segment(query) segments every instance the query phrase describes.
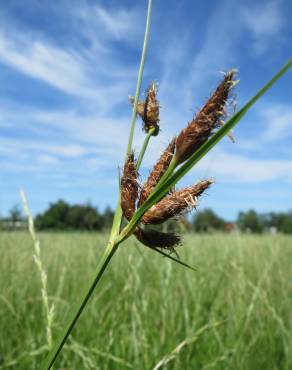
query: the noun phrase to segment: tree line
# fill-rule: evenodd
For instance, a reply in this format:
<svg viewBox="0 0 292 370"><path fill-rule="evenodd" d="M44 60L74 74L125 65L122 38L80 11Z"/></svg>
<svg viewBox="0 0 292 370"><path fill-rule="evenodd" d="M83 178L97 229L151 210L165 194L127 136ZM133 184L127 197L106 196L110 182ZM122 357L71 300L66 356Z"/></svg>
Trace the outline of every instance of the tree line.
<svg viewBox="0 0 292 370"><path fill-rule="evenodd" d="M98 208L94 206L89 202L85 204L80 204L72 205L63 200L58 200L58 201L50 204L47 210L37 215L34 220L36 229L41 230L78 230L99 231L110 228L112 223L114 213L110 207L106 207L103 212L100 212ZM9 217L0 219L0 227L8 229L15 229L25 227L25 220L19 207L15 206L9 211Z"/></svg>
<svg viewBox="0 0 292 370"><path fill-rule="evenodd" d="M206 232L214 230L226 231L227 232L235 230L239 230L246 233L259 233L267 232L274 233L279 232L288 234L292 234L292 211L286 212L272 212L261 214L254 210L250 210L245 212L239 212L235 222L228 222L221 217L217 216L215 212L210 209L205 209L205 210L197 212L194 216L192 225L195 231L202 232Z"/></svg>
<svg viewBox="0 0 292 370"><path fill-rule="evenodd" d="M239 230L247 233L280 232L288 234L292 233L292 211L286 212L272 212L264 214L257 213L254 209L244 212L239 212L238 216L235 222L229 222L219 216L211 209L204 209L195 213L192 218L184 215L178 222L170 221L163 226L164 231L182 231L211 232L215 231L228 232ZM114 213L110 207L106 207L101 213L97 207L89 203L78 205L72 205L63 200L58 200L57 202L51 203L47 209L35 217L35 225L38 230L77 230L100 231L111 228ZM20 229L26 227L26 222L19 207L15 206L10 210L8 218L0 218L0 229Z"/></svg>

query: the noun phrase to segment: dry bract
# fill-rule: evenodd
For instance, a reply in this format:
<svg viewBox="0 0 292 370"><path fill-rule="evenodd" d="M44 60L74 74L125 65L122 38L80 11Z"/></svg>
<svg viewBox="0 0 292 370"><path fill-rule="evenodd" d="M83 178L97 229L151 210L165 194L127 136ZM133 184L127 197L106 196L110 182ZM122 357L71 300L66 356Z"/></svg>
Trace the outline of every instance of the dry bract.
<svg viewBox="0 0 292 370"><path fill-rule="evenodd" d="M197 198L214 182L211 180L204 180L192 186L176 191L169 195L165 197L159 202L151 207L144 215L141 220L143 224L160 224L169 219L180 215L188 209L196 207L198 204Z"/></svg>
<svg viewBox="0 0 292 370"><path fill-rule="evenodd" d="M138 204L139 208L142 205L149 196L151 192L158 183L161 178L166 171L170 163L174 153L175 147L175 139L173 139L164 151L159 159L153 168L147 180L143 185L142 189L141 190L140 198Z"/></svg>
<svg viewBox="0 0 292 370"><path fill-rule="evenodd" d="M161 232L151 229L146 229L136 228L135 233L135 235L140 242L147 246L151 248L158 248L167 249L171 251L172 251L174 247L180 244L181 240L180 236L176 234L172 233L165 233Z"/></svg>
<svg viewBox="0 0 292 370"><path fill-rule="evenodd" d="M121 181L121 207L124 215L127 220L131 219L136 209L136 200L138 195L138 191L137 172L135 162L134 155L132 152L128 157L125 163L124 168L123 175Z"/></svg>
<svg viewBox="0 0 292 370"><path fill-rule="evenodd" d="M235 70L231 70L225 74L224 78L210 98L185 129L183 129L176 139L176 151L175 155L177 163L179 164L187 160L209 137L213 132L213 130L217 128L222 124L222 120L226 114L226 105L232 89L236 82L233 80L235 75Z"/></svg>
<svg viewBox="0 0 292 370"><path fill-rule="evenodd" d="M159 131L159 127L158 123L160 119L159 118L159 103L156 98L157 92L157 85L153 82L148 88L146 97L145 101L138 102L137 108L137 112L143 121L143 128L146 133L152 128L156 128L153 134L154 136L158 135ZM129 97L131 103L134 104L134 97Z"/></svg>

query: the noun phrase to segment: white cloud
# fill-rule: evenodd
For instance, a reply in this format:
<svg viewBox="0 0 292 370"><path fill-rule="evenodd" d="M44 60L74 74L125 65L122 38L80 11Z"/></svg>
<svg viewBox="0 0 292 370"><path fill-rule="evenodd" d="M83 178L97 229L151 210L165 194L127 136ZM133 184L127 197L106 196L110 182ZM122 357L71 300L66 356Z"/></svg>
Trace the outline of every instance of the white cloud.
<svg viewBox="0 0 292 370"><path fill-rule="evenodd" d="M121 41L125 43L132 43L138 41L140 41L141 33L143 33L143 27L141 24L141 18L146 16L140 12L141 9L133 4L129 8L119 6L111 7L106 7L99 4L89 4L84 2L77 5L79 6L70 7L69 16L71 16L71 20L75 25L76 30L89 40L90 39L91 47L104 51L108 49L104 47L104 41Z"/></svg>
<svg viewBox="0 0 292 370"><path fill-rule="evenodd" d="M105 27L106 31L116 39L120 39L131 35L130 34L133 30L133 26L136 22L137 17L135 13L124 9L110 11L105 9L100 6L96 6L93 12L94 15L97 15L97 22L99 22ZM90 11L92 12L92 8Z"/></svg>
<svg viewBox="0 0 292 370"><path fill-rule="evenodd" d="M136 13L123 10L110 12L100 7L75 7L71 13L78 37L82 35L90 39L90 44L74 43L58 45L58 40L53 41L47 37L37 32L27 28L17 27L6 19L0 25L0 62L7 65L32 78L40 80L56 88L65 93L90 99L101 110L113 109L115 105L125 101L131 89L136 72L119 57L119 51L110 43L117 38L124 36L128 31L136 35L135 27L142 27L133 20ZM83 19L81 24L76 21L78 17ZM123 42L128 41L125 36Z"/></svg>
<svg viewBox="0 0 292 370"><path fill-rule="evenodd" d="M80 57L76 54L61 49L52 45L46 44L41 41L34 41L31 39L19 37L15 37L3 33L0 33L0 58L1 62L13 67L25 74L31 77L39 79L65 92L72 94L88 96L94 95L94 91L89 78L86 74L86 67Z"/></svg>
<svg viewBox="0 0 292 370"><path fill-rule="evenodd" d="M208 176L215 176L218 182L225 183L241 182L242 183L252 183L278 180L284 182L290 183L292 180L292 160L272 159L260 159L252 158L247 155L239 155L227 153L221 149L216 149L201 161L197 168L200 172L205 174L208 173Z"/></svg>
<svg viewBox="0 0 292 370"><path fill-rule="evenodd" d="M263 110L261 114L263 122L266 123L266 128L263 134L263 139L269 142L284 140L292 136L292 110L291 106L279 105L276 104Z"/></svg>
<svg viewBox="0 0 292 370"><path fill-rule="evenodd" d="M234 1L225 0L219 3L215 6L211 15L206 21L204 28L205 32L202 32L199 37L193 34L193 29L188 33L179 34L179 38L175 35L173 36L178 38L169 43L165 43L164 51L158 50L162 58L163 68L163 76L161 84L161 90L170 111L169 116L181 114L185 117L187 112L189 120L197 109L199 109L204 100L216 86L216 84L221 78L220 71L225 71L231 68L237 68L237 54L235 46L242 30L242 26L240 22L240 16L236 10L238 7ZM169 40L169 34L165 35ZM175 109L175 113L171 111Z"/></svg>
<svg viewBox="0 0 292 370"><path fill-rule="evenodd" d="M252 38L252 47L255 52L259 54L263 53L267 49L271 43L275 42L283 28L285 21L284 16L282 13L280 6L282 2L273 0L275 1L267 1L258 5L254 5L250 7L242 8L242 20L245 27L251 32Z"/></svg>

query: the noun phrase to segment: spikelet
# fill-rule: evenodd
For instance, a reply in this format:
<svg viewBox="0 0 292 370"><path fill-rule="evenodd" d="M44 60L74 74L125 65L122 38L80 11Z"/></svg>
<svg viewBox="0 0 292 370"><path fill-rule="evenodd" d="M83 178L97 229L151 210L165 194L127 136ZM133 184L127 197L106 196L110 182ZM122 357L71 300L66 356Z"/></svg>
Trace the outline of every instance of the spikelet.
<svg viewBox="0 0 292 370"><path fill-rule="evenodd" d="M167 249L173 252L174 248L180 244L181 242L181 238L177 234L171 233L165 233L161 232L151 229L146 229L136 228L135 232L134 233L138 240L145 245L151 248L156 248Z"/></svg>
<svg viewBox="0 0 292 370"><path fill-rule="evenodd" d="M210 98L185 129L182 130L178 136L176 142L176 154L175 154L178 165L179 164L187 160L209 137L213 132L213 130L219 127L222 122L222 118L226 115L226 105L232 89L237 82L233 80L235 75L235 70L231 70L225 74L224 78Z"/></svg>
<svg viewBox="0 0 292 370"><path fill-rule="evenodd" d="M183 212L189 208L194 208L198 205L197 199L213 182L213 180L204 180L192 186L176 191L169 195L165 197L159 202L151 207L142 217L141 222L145 224L159 224L173 217L181 215Z"/></svg>
<svg viewBox="0 0 292 370"><path fill-rule="evenodd" d="M133 152L129 154L129 155L125 163L124 168L123 175L121 179L121 206L123 213L124 217L129 221L132 217L136 208L136 200L138 196L138 187L137 176L138 176Z"/></svg>
<svg viewBox="0 0 292 370"><path fill-rule="evenodd" d="M159 181L167 169L170 163L174 153L175 147L175 137L169 144L162 154L157 162L153 168L147 180L143 185L141 190L140 197L138 204L138 208L139 207L143 204Z"/></svg>
<svg viewBox="0 0 292 370"><path fill-rule="evenodd" d="M154 136L158 135L159 131L159 127L158 123L160 119L159 118L159 103L156 98L157 92L157 85L153 82L148 88L146 97L145 101L139 101L137 107L137 112L143 121L143 130L147 133L152 128L156 128L153 134ZM129 99L132 104L134 103L134 98L129 96Z"/></svg>

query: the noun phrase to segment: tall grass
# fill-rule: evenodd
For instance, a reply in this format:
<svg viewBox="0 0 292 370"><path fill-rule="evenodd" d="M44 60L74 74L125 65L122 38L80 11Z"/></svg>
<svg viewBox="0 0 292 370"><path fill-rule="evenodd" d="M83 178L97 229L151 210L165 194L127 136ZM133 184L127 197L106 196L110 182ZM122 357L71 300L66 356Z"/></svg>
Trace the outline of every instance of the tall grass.
<svg viewBox="0 0 292 370"><path fill-rule="evenodd" d="M142 247L131 237L118 252L118 258L114 259L99 289L86 308L86 312L65 346L63 354L56 362L56 369L109 369L113 370L134 369L194 369L287 370L292 368L291 348L292 344L291 316L292 294L290 261L292 256L291 238L283 236L257 236L221 235L201 236L192 234L185 236L184 247L179 248L180 257L198 267L198 272L191 272ZM0 237L0 355L0 369L39 369L39 364L47 349L43 346L46 341L45 326L42 309L38 272L31 257L31 238L25 233L2 233ZM95 262L100 256L103 250L95 247L106 242L106 235L96 234L61 234L40 234L42 256L48 275L48 294L56 309L53 337L61 332L64 318L68 313L73 299L83 291L95 268Z"/></svg>
<svg viewBox="0 0 292 370"><path fill-rule="evenodd" d="M20 190L20 195L25 215L27 219L28 226L28 230L32 240L33 254L32 256L39 273L40 287L45 320L46 322L46 335L48 350L50 350L52 346L52 326L54 314L54 305L50 305L49 300L47 288L47 274L44 268L41 256L40 242L35 230L34 222L32 214L30 210L26 195L24 190Z"/></svg>
<svg viewBox="0 0 292 370"><path fill-rule="evenodd" d="M235 71L228 71L223 80L199 113L186 128L181 131L176 138L171 161L156 180L144 202L138 203L138 193L137 172L141 163L153 130L153 135L158 134L159 130L157 124L159 120L159 103L156 99L155 87L152 93L148 91L146 100L142 105L142 118L144 122L144 128L148 134L145 139L136 164L132 153L132 147L137 110L150 31L150 25L152 9L152 0L148 0L148 4L144 38L134 100L123 175L119 185L118 201L108 242L96 268L92 275L86 288L77 295L78 299L68 315L62 330L55 340L51 349L41 365L42 370L50 369L54 363L70 335L104 273L108 268L112 258L121 244L133 234L144 244L171 259L176 259L160 250L166 248L170 252L174 252L174 245L179 244L179 237L172 234L165 234L149 230L145 230L139 226L147 212L153 205L156 210L175 209L174 204L178 205L172 216L180 214L190 203L185 200L190 196L192 205L195 206L197 195L186 188L183 193L176 192L173 199L168 197L162 208L159 201L163 200L169 192L192 168L202 158L233 128L248 111L292 66L291 59L236 113L225 123L221 120L226 114L224 113L231 89L236 83L233 79ZM155 109L155 122L149 121L148 108ZM121 228L123 216L129 221L125 227ZM166 212L160 220L164 220L168 217ZM164 366L163 361L155 367ZM151 216L148 222L143 223L151 225ZM75 274L80 275L79 268ZM221 127L214 133L219 126ZM199 191L198 196L202 193Z"/></svg>

